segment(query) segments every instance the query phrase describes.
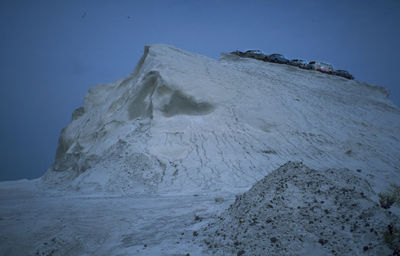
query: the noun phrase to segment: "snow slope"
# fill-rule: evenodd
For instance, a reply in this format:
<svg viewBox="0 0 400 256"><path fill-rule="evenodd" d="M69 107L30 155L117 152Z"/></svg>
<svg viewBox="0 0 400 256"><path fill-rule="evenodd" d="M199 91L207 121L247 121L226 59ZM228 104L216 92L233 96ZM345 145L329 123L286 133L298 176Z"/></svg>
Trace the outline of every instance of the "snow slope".
<svg viewBox="0 0 400 256"><path fill-rule="evenodd" d="M66 187L82 191L112 191L130 193L191 193L195 191L243 191L274 169L288 161L302 161L312 168L338 168L361 169L374 184L381 185L394 178L400 179L400 111L388 98L388 93L384 88L321 73L290 66L263 62L226 54L218 61L165 45L153 45L145 47L145 53L132 74L111 84L98 85L90 89L84 100L84 105L73 113L72 121L61 133L55 162L42 179L45 184L57 187Z"/></svg>
<svg viewBox="0 0 400 256"><path fill-rule="evenodd" d="M225 54L217 61L165 45L153 45L145 48L144 55L131 75L112 84L94 86L85 97L84 105L73 113L71 122L61 133L55 162L41 179L0 183L0 255L169 255L262 254L266 246L278 254L307 255L365 255L364 247L369 246L366 254L372 255L381 249L389 253L380 236L388 222L397 222L400 212L398 206L383 210L377 206L378 200L377 192L384 191L391 182L400 182L400 110L391 103L384 88L312 71ZM266 214L276 217L269 225L265 235L259 232L260 223L252 218L262 219ZM237 198L229 209L224 211L234 200L235 194L244 192L256 182L252 189ZM271 171L288 161L301 161L305 164L287 164L275 171ZM247 243L235 245L235 234ZM285 239L300 238L304 241L289 243ZM287 245L288 251L280 251L277 245ZM339 207L333 203L333 195L338 196ZM347 250L342 250L339 243L345 240ZM373 226L375 231L367 233L367 224ZM341 223L347 232L339 230L336 223ZM349 231L355 222L358 228L356 232ZM223 233L229 240L220 240ZM323 234L316 232L324 228Z"/></svg>

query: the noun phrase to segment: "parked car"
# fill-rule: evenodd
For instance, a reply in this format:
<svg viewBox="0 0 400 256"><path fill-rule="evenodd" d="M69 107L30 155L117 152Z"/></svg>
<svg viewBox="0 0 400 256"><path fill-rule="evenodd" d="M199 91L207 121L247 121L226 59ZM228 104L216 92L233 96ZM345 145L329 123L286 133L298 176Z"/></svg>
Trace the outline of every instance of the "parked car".
<svg viewBox="0 0 400 256"><path fill-rule="evenodd" d="M327 63L315 61L311 61L310 63L311 69L319 71L325 73L332 74L334 73L334 69L333 69L332 65L331 65Z"/></svg>
<svg viewBox="0 0 400 256"><path fill-rule="evenodd" d="M295 66L299 67L300 65L306 63L302 60L298 59L292 59L294 60L290 60L289 65Z"/></svg>
<svg viewBox="0 0 400 256"><path fill-rule="evenodd" d="M249 50L244 53L248 54L262 54L264 53L260 50Z"/></svg>
<svg viewBox="0 0 400 256"><path fill-rule="evenodd" d="M268 60L271 62L283 64L289 64L290 61L287 59L281 54L272 54L268 56Z"/></svg>
<svg viewBox="0 0 400 256"><path fill-rule="evenodd" d="M244 53L244 57L253 58L259 60L265 61L267 57L262 51L258 50L249 50Z"/></svg>
<svg viewBox="0 0 400 256"><path fill-rule="evenodd" d="M354 79L354 76L349 73L348 71L344 70L335 70L334 73L335 75L339 76L352 80Z"/></svg>
<svg viewBox="0 0 400 256"><path fill-rule="evenodd" d="M239 50L232 52L230 53L236 55L237 55L241 57L245 56L244 55L244 52L238 51Z"/></svg>
<svg viewBox="0 0 400 256"><path fill-rule="evenodd" d="M307 63L306 62L306 61L298 59L294 59L289 62L289 65L295 66L305 69L311 69L311 66Z"/></svg>
<svg viewBox="0 0 400 256"><path fill-rule="evenodd" d="M263 54L260 50L249 50L245 52L243 52L236 50L238 51L231 52L231 54L237 55L241 57L257 59L258 60L267 61L267 55Z"/></svg>

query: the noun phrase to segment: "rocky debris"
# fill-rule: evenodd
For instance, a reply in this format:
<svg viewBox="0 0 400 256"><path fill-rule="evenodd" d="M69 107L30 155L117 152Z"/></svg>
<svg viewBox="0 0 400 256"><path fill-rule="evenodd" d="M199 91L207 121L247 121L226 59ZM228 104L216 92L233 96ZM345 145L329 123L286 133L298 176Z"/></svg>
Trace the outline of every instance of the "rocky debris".
<svg viewBox="0 0 400 256"><path fill-rule="evenodd" d="M309 168L300 162L288 162L268 175L257 183L247 192L237 197L234 203L224 212L213 220L199 232L198 238L206 244L211 254L216 255L307 255L311 252L317 252L321 255L390 255L394 249L385 241L384 232L390 234L387 227L392 223L399 223L398 218L388 210L383 209L373 199L375 195L367 181L357 175L356 171L345 169L314 170Z"/></svg>
<svg viewBox="0 0 400 256"><path fill-rule="evenodd" d="M240 256L245 254L245 251L244 250L240 250L237 254L237 256Z"/></svg>
<svg viewBox="0 0 400 256"><path fill-rule="evenodd" d="M378 194L379 198L379 202L381 207L385 209L388 209L394 204L400 205L400 186L399 186L395 184L391 184L390 189L387 191L383 193L380 193Z"/></svg>
<svg viewBox="0 0 400 256"><path fill-rule="evenodd" d="M386 243L393 251L392 255L396 256L400 256L400 229L397 227L392 223L388 225L386 230L384 231L383 236Z"/></svg>
<svg viewBox="0 0 400 256"><path fill-rule="evenodd" d="M394 198L391 197L386 195L381 195L380 198L380 206L385 209L389 209L395 202Z"/></svg>
<svg viewBox="0 0 400 256"><path fill-rule="evenodd" d="M48 256L61 255L67 255L69 250L73 251L73 250L81 247L82 245L77 241L68 241L64 239L57 237L52 237L51 239L44 243L39 245L36 249L34 255L37 256ZM71 249L71 245L73 245L72 247Z"/></svg>
<svg viewBox="0 0 400 256"><path fill-rule="evenodd" d="M216 203L220 203L224 202L224 198L222 197L217 197L214 199Z"/></svg>
<svg viewBox="0 0 400 256"><path fill-rule="evenodd" d="M197 215L195 215L194 218L195 221L202 221L203 219L203 218Z"/></svg>

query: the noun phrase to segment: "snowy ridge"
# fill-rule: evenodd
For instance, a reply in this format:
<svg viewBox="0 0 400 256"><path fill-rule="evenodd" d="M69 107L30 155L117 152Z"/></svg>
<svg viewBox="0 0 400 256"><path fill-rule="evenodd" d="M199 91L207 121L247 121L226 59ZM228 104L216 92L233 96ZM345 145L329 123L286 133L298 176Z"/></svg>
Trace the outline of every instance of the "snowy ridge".
<svg viewBox="0 0 400 256"><path fill-rule="evenodd" d="M290 66L262 62L230 55L222 55L220 62L165 45L153 45L145 48L145 53L132 74L123 80L118 80L112 84L96 86L90 89L84 100L84 106L75 111L71 123L63 130L59 140L56 161L42 179L45 184L87 191L113 191L131 193L193 193L197 191L221 191L242 192L274 169L288 161L302 161L312 168L338 168L361 169L372 184L379 185L400 177L399 167L400 163L400 111L387 97L388 93L384 88L308 70L303 70Z"/></svg>

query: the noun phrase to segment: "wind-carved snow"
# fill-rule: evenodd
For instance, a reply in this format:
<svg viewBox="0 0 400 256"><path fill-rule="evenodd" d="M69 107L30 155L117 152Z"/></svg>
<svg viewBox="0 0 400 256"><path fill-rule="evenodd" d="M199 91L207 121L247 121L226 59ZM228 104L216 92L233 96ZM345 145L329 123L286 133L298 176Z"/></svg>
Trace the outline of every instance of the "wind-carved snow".
<svg viewBox="0 0 400 256"><path fill-rule="evenodd" d="M220 62L164 45L153 45L147 47L134 72L127 78L108 85L99 85L90 89L84 100L84 106L75 111L71 123L62 131L55 162L43 179L46 183L81 190L123 191L129 193L165 192L184 193L193 193L197 191L243 191L274 169L288 161L302 161L312 168L339 168L362 169L372 182L380 183L399 177L400 155L400 112L387 97L388 93L384 88L308 70L229 55L222 55ZM375 174L384 178L375 180Z"/></svg>

